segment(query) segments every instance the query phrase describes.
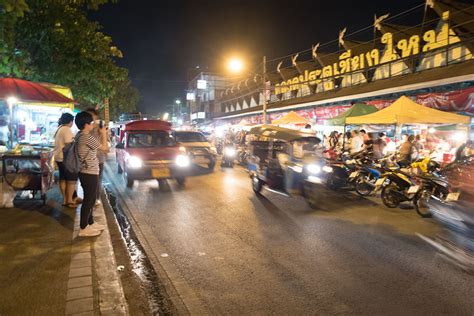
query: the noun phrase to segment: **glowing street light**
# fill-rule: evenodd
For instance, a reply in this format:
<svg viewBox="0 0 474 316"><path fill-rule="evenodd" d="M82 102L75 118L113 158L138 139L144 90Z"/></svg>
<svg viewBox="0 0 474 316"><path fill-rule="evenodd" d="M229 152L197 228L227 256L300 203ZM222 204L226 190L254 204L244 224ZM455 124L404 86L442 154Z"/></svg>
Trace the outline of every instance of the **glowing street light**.
<svg viewBox="0 0 474 316"><path fill-rule="evenodd" d="M176 98L175 102L178 106L179 105L181 104L181 100L177 99Z"/></svg>
<svg viewBox="0 0 474 316"><path fill-rule="evenodd" d="M239 73L243 70L244 66L244 64L242 60L237 58L233 58L228 61L228 65L227 66L229 71L233 73Z"/></svg>
<svg viewBox="0 0 474 316"><path fill-rule="evenodd" d="M13 105L16 105L14 104L18 103L18 99L16 97L12 96L11 96L7 98L7 102L10 108L11 109Z"/></svg>

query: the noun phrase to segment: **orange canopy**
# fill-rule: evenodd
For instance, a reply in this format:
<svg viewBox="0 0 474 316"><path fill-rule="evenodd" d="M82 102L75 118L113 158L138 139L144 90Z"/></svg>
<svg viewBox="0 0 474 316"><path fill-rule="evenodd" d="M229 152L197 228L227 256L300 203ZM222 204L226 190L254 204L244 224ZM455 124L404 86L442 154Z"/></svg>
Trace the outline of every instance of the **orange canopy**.
<svg viewBox="0 0 474 316"><path fill-rule="evenodd" d="M430 108L416 103L406 96L402 96L390 106L377 112L366 115L353 117L349 117L345 120L347 124L469 124L471 120L469 116L455 114Z"/></svg>
<svg viewBox="0 0 474 316"><path fill-rule="evenodd" d="M283 116L278 119L272 121L272 124L281 125L291 125L289 124L300 125L306 124L310 121L293 111L292 111L287 114Z"/></svg>

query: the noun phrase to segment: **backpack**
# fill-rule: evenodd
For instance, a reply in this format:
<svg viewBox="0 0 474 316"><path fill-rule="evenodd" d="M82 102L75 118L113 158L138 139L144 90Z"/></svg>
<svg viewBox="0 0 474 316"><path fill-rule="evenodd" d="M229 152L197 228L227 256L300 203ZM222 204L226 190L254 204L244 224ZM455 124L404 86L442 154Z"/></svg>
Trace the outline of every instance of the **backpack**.
<svg viewBox="0 0 474 316"><path fill-rule="evenodd" d="M75 174L79 173L83 167L83 163L80 159L78 151L78 146L77 139L74 140L74 141L65 145L63 149L63 158L64 156L63 162L65 169L69 172Z"/></svg>

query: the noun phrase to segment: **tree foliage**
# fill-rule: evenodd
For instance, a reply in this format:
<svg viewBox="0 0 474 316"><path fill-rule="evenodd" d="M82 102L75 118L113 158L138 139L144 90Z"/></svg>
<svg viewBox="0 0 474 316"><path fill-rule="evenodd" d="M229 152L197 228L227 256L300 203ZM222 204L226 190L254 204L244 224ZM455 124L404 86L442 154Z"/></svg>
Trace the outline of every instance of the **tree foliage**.
<svg viewBox="0 0 474 316"><path fill-rule="evenodd" d="M115 120L119 118L120 114L128 112L136 112L136 105L140 99L139 90L132 86L130 81L128 79L121 81L116 81L114 87L116 92L110 100L110 116L111 120Z"/></svg>
<svg viewBox="0 0 474 316"><path fill-rule="evenodd" d="M49 82L70 87L76 99L81 105L85 107L102 103L105 98L113 98L118 93L123 96L119 97L124 101L126 90L132 94L128 99L127 107L134 109L138 101L136 90L131 88L127 70L116 65L115 60L122 57L122 52L112 44L112 38L101 32L101 26L96 22L90 21L87 17L87 10L97 8L109 0L26 0L0 0L0 8L6 12L2 26L2 57L0 61L0 72L4 75L10 75L36 81ZM128 88L124 91L118 89L126 84Z"/></svg>

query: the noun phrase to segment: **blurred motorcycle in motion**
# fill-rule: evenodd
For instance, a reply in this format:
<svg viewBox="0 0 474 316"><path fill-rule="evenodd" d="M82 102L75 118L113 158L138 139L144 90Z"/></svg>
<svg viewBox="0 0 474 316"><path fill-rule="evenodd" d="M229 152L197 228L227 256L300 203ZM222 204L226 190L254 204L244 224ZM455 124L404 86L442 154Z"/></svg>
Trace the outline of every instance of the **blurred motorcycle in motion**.
<svg viewBox="0 0 474 316"><path fill-rule="evenodd" d="M443 229L442 233L434 238L421 235L419 236L437 249L444 258L460 267L465 271L474 272L474 157L471 156L454 162L445 168L445 174L451 186L457 190L457 193L444 200L434 196L427 202L434 219L439 222Z"/></svg>

